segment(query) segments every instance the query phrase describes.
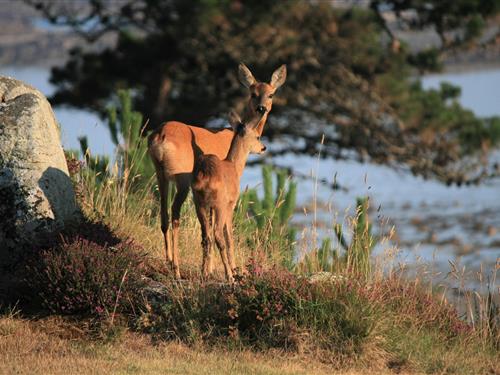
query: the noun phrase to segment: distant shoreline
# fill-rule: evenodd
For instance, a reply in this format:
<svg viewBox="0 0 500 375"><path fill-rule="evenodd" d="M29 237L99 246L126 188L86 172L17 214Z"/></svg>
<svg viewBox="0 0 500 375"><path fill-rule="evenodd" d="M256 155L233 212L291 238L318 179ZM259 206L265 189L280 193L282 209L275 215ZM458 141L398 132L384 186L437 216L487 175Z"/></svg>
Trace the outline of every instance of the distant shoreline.
<svg viewBox="0 0 500 375"><path fill-rule="evenodd" d="M445 64L442 71L438 72L433 72L424 74L423 76L437 75L446 74L463 74L472 72L483 71L495 70L500 69L500 61L492 61L488 62L470 62Z"/></svg>

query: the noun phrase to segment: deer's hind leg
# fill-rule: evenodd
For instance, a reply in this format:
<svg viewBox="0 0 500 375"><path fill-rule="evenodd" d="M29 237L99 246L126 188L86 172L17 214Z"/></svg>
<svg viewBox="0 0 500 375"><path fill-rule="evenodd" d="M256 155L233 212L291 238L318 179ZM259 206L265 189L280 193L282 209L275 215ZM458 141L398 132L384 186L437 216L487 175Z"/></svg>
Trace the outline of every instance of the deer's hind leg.
<svg viewBox="0 0 500 375"><path fill-rule="evenodd" d="M175 179L176 183L176 192L172 206L172 246L173 254L172 263L173 269L175 273L176 278L180 278L179 261L178 241L180 221L180 214L182 206L186 199L189 192L191 176L186 174L187 175L177 175Z"/></svg>
<svg viewBox="0 0 500 375"><path fill-rule="evenodd" d="M171 183L165 174L162 167L156 165L156 172L158 183L160 198L160 209L161 229L163 234L165 247L165 252L167 265L172 265L173 257L172 252L172 248L170 245L170 231L169 208L169 191Z"/></svg>

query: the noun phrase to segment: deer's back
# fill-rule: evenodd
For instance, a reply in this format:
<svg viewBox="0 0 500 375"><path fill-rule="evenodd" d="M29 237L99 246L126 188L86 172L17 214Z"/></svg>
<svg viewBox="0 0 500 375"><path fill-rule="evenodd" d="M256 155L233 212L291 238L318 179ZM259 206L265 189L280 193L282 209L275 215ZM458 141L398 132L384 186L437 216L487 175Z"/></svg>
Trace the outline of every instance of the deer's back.
<svg viewBox="0 0 500 375"><path fill-rule="evenodd" d="M239 191L239 180L233 163L221 159L215 155L202 155L197 159L193 174L192 187L197 203L209 208L222 207L228 206L233 207L238 197Z"/></svg>
<svg viewBox="0 0 500 375"><path fill-rule="evenodd" d="M212 154L217 156L221 160L225 158L229 149L233 135L232 131L228 129L213 131L193 126L178 122L172 121L166 123L149 136L149 151L154 163L162 168L168 177L178 174L192 173L196 159L201 155L206 154Z"/></svg>

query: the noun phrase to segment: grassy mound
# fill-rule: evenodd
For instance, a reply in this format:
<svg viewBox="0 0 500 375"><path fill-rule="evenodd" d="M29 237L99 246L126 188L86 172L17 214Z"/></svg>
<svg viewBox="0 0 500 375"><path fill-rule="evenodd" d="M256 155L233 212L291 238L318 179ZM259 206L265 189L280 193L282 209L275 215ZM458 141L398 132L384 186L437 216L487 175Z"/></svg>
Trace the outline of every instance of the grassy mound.
<svg viewBox="0 0 500 375"><path fill-rule="evenodd" d="M56 320L62 316L57 332L83 332L87 345L120 345L134 335L152 342L139 350L154 351L150 346L174 342L194 350L205 351L212 347L220 355L237 357L242 352L266 355L277 353L285 358L296 358L319 367L342 372L346 370L442 373L497 373L500 342L498 324L499 314L491 295L472 298L478 312L472 321L460 316L443 295L418 279L409 280L397 272L383 273L366 266L366 256L357 263L354 251L371 246L371 234L366 224L358 231L346 258L310 258L321 251L313 249L308 257L291 264L293 244L278 233L290 234L286 222L280 222L279 232L270 235L275 223L270 213L258 226L253 217L239 213L236 225L237 262L240 270L234 285L224 284L221 264L213 282L200 282L201 247L193 239L199 238L199 229L192 205L185 205L181 226L181 261L184 281L174 280L164 264L163 242L158 223L158 207L152 183L135 184L126 178L100 177L86 171L79 171L75 179L80 201L88 222L65 233L61 241L35 254L22 269L27 288L19 290L18 300L34 299L35 311L29 309L30 327L36 326L42 313ZM28 310L21 310L15 317L9 309L0 320L0 335L8 336L20 326L24 327ZM13 362L15 348L9 348L5 360ZM333 272L322 272L326 263ZM275 205L284 204L278 199L273 199Z"/></svg>

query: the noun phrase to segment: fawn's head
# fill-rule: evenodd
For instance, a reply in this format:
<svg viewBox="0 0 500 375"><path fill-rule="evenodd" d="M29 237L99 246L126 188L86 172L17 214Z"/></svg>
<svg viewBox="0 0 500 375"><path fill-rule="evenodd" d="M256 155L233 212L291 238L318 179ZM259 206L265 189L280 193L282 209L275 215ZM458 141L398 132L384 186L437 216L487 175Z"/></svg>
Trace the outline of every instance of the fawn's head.
<svg viewBox="0 0 500 375"><path fill-rule="evenodd" d="M260 140L260 135L257 129L257 126L265 113L254 115L250 120L245 123L243 123L239 115L235 111L231 111L229 115L229 121L235 133L235 137L238 137L242 141L241 143L249 153L260 154L265 153L266 147Z"/></svg>
<svg viewBox="0 0 500 375"><path fill-rule="evenodd" d="M239 79L242 84L249 89L250 93L249 108L251 115L258 113L262 115L271 112L273 96L275 92L285 81L287 72L286 65L283 65L274 71L270 83L258 82L247 67L242 63L240 63L238 73Z"/></svg>

